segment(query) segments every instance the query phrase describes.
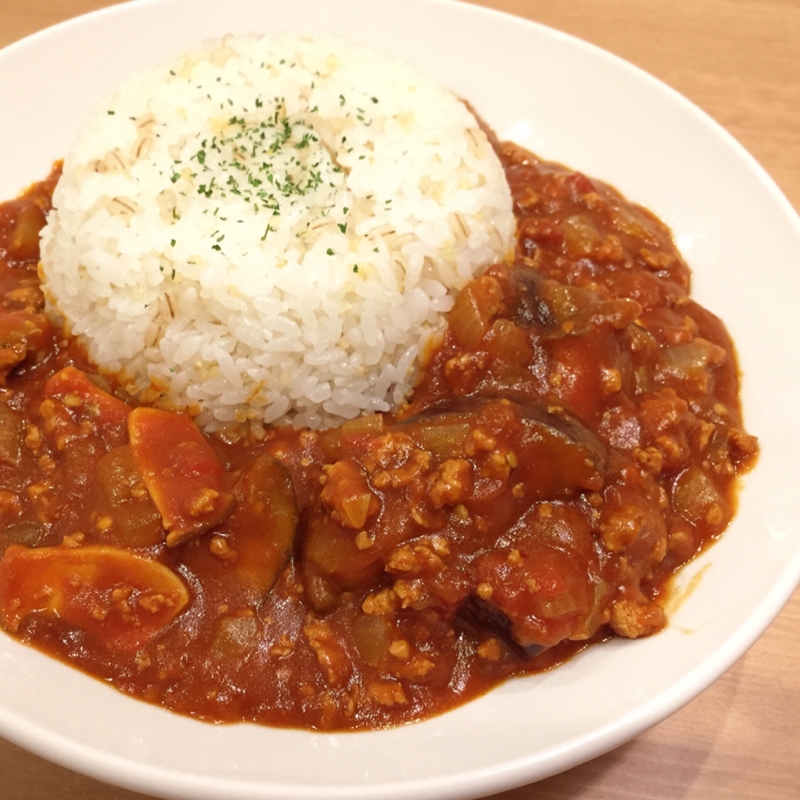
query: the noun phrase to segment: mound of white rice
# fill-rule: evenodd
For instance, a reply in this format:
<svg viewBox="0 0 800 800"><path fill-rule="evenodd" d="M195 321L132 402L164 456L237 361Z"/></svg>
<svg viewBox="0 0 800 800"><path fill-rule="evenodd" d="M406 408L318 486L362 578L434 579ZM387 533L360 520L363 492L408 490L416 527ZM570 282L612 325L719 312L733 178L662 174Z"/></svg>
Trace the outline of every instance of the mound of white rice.
<svg viewBox="0 0 800 800"><path fill-rule="evenodd" d="M224 38L129 80L97 109L69 152L42 240L42 272L49 299L101 369L121 375L131 393L166 407L189 407L209 430L249 420L321 427L367 412L388 410L408 393L417 356L430 334L438 330L457 290L486 266L504 258L513 246L514 225L510 194L499 162L471 112L452 94L398 61L342 40L286 36Z"/></svg>

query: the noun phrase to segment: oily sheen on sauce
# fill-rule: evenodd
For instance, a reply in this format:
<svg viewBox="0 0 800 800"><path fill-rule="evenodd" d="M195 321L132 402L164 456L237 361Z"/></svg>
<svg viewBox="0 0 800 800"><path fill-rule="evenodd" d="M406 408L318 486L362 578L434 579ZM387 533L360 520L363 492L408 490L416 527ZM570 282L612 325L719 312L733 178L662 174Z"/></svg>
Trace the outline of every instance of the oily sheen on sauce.
<svg viewBox="0 0 800 800"><path fill-rule="evenodd" d="M37 242L57 173L0 209L2 362L0 619L9 633L132 694L197 718L323 729L375 728L420 719L467 701L509 677L549 668L604 637L653 635L666 623L661 602L669 575L724 531L735 509L735 477L754 462L758 444L742 427L734 349L721 321L689 299L689 271L663 223L598 181L546 162L510 144L496 144L514 199L518 230L514 263L496 265L466 286L449 315L447 333L430 355L411 400L394 414L370 415L322 432L272 427L261 440L231 430L204 436L184 417L129 406L111 379L98 375L79 349L44 313L37 275ZM205 496L190 482L171 480L190 462L204 477ZM169 449L153 445L168 434Z"/></svg>

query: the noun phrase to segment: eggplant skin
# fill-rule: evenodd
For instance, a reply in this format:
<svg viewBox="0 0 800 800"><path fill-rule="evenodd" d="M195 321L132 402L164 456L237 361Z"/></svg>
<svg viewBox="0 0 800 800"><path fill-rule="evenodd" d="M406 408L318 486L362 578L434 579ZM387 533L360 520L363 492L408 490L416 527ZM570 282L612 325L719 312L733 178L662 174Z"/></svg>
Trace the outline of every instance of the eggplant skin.
<svg viewBox="0 0 800 800"><path fill-rule="evenodd" d="M514 638L512 630L513 626L511 621L497 606L473 593L460 605L457 616L457 620L462 626L493 635L502 642L508 650L518 657L525 660L535 658L549 648L544 645L534 643L527 645L522 645Z"/></svg>
<svg viewBox="0 0 800 800"><path fill-rule="evenodd" d="M483 425L490 427L503 415L514 414L521 424L521 436L513 444L524 473L537 473L527 483L529 501L570 497L580 491L599 491L604 485L608 459L606 447L597 435L574 415L559 406L547 405L529 397L497 397L483 394L479 396L458 397L432 406L399 424L411 430L414 425L451 425L467 422L474 426Z"/></svg>

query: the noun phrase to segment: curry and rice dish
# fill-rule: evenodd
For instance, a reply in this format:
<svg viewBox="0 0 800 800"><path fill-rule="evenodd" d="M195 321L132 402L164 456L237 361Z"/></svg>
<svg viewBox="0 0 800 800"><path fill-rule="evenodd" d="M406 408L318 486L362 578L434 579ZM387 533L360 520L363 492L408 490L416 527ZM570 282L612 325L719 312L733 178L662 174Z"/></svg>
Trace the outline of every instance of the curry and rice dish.
<svg viewBox="0 0 800 800"><path fill-rule="evenodd" d="M465 702L510 677L544 670L611 636L639 638L662 630L668 578L725 530L735 510L735 480L757 457L757 441L742 428L735 351L721 321L689 297L690 273L662 222L606 185L492 138L458 99L396 62L337 40L318 42L288 36L222 40L133 79L97 109L61 167L0 210L0 621L8 633L137 697L198 718L329 730L377 728L417 720Z"/></svg>

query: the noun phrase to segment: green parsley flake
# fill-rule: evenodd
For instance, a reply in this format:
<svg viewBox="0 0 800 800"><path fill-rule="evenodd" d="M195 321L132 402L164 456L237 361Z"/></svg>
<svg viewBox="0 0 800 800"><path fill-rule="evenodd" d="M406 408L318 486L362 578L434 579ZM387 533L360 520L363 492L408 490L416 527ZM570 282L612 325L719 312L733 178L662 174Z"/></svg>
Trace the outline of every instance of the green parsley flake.
<svg viewBox="0 0 800 800"><path fill-rule="evenodd" d="M310 126L301 118L289 119L286 115L285 103L282 98L274 98L274 105L267 116L246 117L235 114L228 119L226 128L221 135L204 140L191 157L203 170L199 173L199 182L205 172L227 172L224 188L216 183L214 174L208 182L200 182L196 191L209 199L215 196L226 198L226 191L241 198L252 206L256 212L266 210L273 216L280 215L284 201L293 206L297 198L307 195L324 185L335 189L335 185L324 179L318 147L312 153L317 160L309 163L313 145L320 141ZM341 171L326 161L324 170ZM181 175L173 170L172 181L176 182ZM255 106L261 108L263 103L259 98ZM239 173L239 179L231 173Z"/></svg>

